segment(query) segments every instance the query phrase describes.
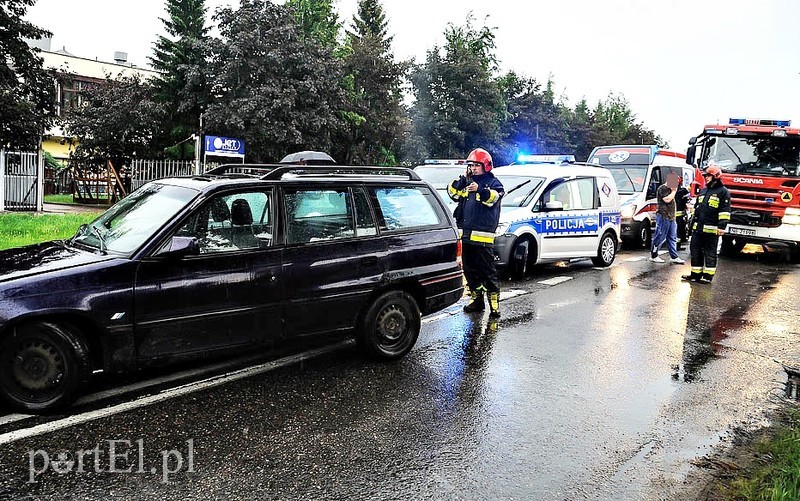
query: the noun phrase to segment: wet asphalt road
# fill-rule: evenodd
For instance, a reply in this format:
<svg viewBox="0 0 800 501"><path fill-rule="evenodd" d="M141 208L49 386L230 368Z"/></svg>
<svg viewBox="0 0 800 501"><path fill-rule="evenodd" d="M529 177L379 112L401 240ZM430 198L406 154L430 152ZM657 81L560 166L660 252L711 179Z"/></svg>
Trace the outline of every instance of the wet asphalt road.
<svg viewBox="0 0 800 501"><path fill-rule="evenodd" d="M361 359L352 343L341 343L317 356L173 398L47 432L48 423L63 423L64 415L5 423L0 416L0 497L198 499L202 498L343 499L687 499L682 483L692 468L691 462L723 444L733 428L763 425L765 413L779 403L786 378L780 363L800 365L798 309L800 266L768 262L756 257L722 260L713 286L681 283L679 277L689 267L649 263L644 252L626 251L610 269L594 269L588 261L540 267L527 280L504 283L503 317L497 324L456 310L427 319L416 348L404 360L386 365ZM74 408L75 417L151 397L186 380ZM45 432L14 440L11 434L37 425ZM109 446L115 439L116 468L130 473L110 472Z"/></svg>

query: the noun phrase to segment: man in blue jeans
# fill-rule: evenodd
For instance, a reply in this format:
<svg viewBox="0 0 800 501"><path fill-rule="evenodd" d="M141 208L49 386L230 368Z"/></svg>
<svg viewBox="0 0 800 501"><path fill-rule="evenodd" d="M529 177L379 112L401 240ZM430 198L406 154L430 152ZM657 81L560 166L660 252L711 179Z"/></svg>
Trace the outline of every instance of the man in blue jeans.
<svg viewBox="0 0 800 501"><path fill-rule="evenodd" d="M656 217L656 231L653 237L650 262L663 263L666 261L658 256L658 251L666 240L668 249L671 258L670 262L676 264L683 264L686 262L677 255L677 233L675 191L666 184L662 184L658 189L657 194L658 207Z"/></svg>

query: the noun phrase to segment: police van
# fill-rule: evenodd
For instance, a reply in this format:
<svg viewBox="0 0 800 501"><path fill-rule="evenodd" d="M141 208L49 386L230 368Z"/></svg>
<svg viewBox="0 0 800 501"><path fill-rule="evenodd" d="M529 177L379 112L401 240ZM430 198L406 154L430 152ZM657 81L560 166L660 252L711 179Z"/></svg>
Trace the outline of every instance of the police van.
<svg viewBox="0 0 800 501"><path fill-rule="evenodd" d="M505 194L501 200L501 214L494 245L497 262L513 277L522 277L534 264L577 258L591 258L596 266L607 267L613 263L620 243L620 201L615 180L607 169L585 164L541 164L536 163L497 167L492 172L504 186Z"/></svg>
<svg viewBox="0 0 800 501"><path fill-rule="evenodd" d="M694 179L694 168L686 164L686 155L680 152L663 149L654 145L615 145L596 147L589 156L588 162L608 169L614 177L621 197L622 235L623 242L637 248L649 248L655 224L657 205L657 190L660 185L675 180L680 179L685 187L689 188Z"/></svg>

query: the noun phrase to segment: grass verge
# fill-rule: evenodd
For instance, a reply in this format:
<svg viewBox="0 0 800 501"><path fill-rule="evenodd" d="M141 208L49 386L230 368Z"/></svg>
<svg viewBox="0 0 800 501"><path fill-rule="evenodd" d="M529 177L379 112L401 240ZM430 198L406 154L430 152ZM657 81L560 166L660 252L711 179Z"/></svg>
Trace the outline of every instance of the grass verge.
<svg viewBox="0 0 800 501"><path fill-rule="evenodd" d="M761 460L758 465L747 470L744 475L731 481L725 491L725 499L756 501L800 500L800 409L795 408L786 412L773 432L764 439L755 444L755 449Z"/></svg>
<svg viewBox="0 0 800 501"><path fill-rule="evenodd" d="M5 249L52 240L62 239L74 235L80 225L94 220L99 214L93 213L55 214L37 214L0 212L0 249Z"/></svg>

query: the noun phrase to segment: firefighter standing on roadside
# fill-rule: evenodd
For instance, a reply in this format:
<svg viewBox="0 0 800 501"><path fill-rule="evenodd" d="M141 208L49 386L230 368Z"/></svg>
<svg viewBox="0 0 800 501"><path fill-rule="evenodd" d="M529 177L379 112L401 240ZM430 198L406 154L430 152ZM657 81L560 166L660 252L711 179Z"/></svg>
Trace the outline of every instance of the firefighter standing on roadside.
<svg viewBox="0 0 800 501"><path fill-rule="evenodd" d="M717 247L720 236L724 234L731 217L731 203L729 190L722 184L721 177L722 171L718 165L709 164L703 172L703 176L706 183L705 187L697 196L691 228L690 254L691 258L691 274L682 276L682 280L704 283L711 283L716 272L717 256Z"/></svg>
<svg viewBox="0 0 800 501"><path fill-rule="evenodd" d="M499 318L499 288L493 246L500 213L500 199L504 193L504 188L500 182L491 172L493 164L490 154L484 149L478 148L471 151L467 159L467 172L448 185L448 194L461 207L460 226L462 232L464 272L472 300L464 307L464 311L470 313L485 310L484 294L488 295L490 310L490 318Z"/></svg>
<svg viewBox="0 0 800 501"><path fill-rule="evenodd" d="M682 250L682 244L686 243L688 238L686 224L686 214L688 203L690 199L690 194L681 180L678 186L674 199L676 204L676 212L677 234L678 242L677 244L678 250Z"/></svg>

